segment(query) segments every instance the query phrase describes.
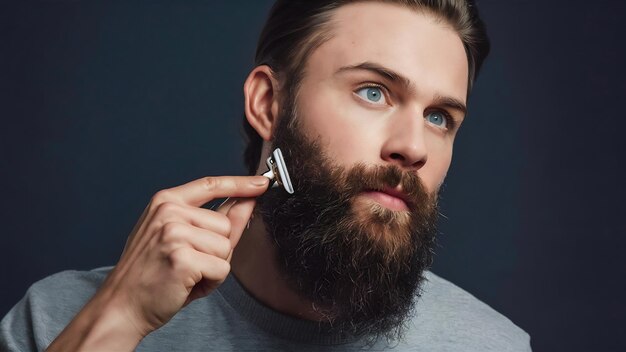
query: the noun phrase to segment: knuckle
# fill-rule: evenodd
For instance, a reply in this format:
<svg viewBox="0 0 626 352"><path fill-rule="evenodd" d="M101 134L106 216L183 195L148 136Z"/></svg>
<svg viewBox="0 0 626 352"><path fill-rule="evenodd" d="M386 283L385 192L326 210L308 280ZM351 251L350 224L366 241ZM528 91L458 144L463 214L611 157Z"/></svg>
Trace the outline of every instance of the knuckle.
<svg viewBox="0 0 626 352"><path fill-rule="evenodd" d="M218 186L219 184L219 179L212 177L204 177L202 180L202 185L204 189L210 192L214 191Z"/></svg>
<svg viewBox="0 0 626 352"><path fill-rule="evenodd" d="M188 264L189 258L187 251L183 248L176 250L171 252L168 257L170 265L174 271L183 272L190 269Z"/></svg>
<svg viewBox="0 0 626 352"><path fill-rule="evenodd" d="M231 268L230 263L225 260L222 260L218 261L216 266L215 269L216 274L220 277L226 278L225 277L229 274Z"/></svg>
<svg viewBox="0 0 626 352"><path fill-rule="evenodd" d="M173 222L169 222L162 225L161 236L161 242L167 243L171 242L175 242L179 238L182 228L182 224Z"/></svg>
<svg viewBox="0 0 626 352"><path fill-rule="evenodd" d="M152 198L152 203L156 204L157 206L162 203L170 200L173 198L171 194L172 191L169 189L163 189L154 194Z"/></svg>
<svg viewBox="0 0 626 352"><path fill-rule="evenodd" d="M180 221L180 217L178 215L180 206L175 203L171 202L164 202L159 205L154 212L154 216L151 221L163 230L166 224L175 222Z"/></svg>
<svg viewBox="0 0 626 352"><path fill-rule="evenodd" d="M217 212L215 212L216 216L216 225L219 229L220 233L227 236L231 233L232 225L230 219L225 215L221 213Z"/></svg>
<svg viewBox="0 0 626 352"><path fill-rule="evenodd" d="M229 239L221 236L217 238L216 246L215 250L217 255L224 258L228 256L230 254L231 248L231 243Z"/></svg>
<svg viewBox="0 0 626 352"><path fill-rule="evenodd" d="M169 201L166 201L161 203L157 206L156 213L157 215L162 216L166 214L169 214L176 213L180 206L173 202Z"/></svg>
<svg viewBox="0 0 626 352"><path fill-rule="evenodd" d="M162 242L158 247L158 254L160 258L169 258L172 253L178 248L180 248L181 247L173 242Z"/></svg>
<svg viewBox="0 0 626 352"><path fill-rule="evenodd" d="M162 204L167 202L171 202L174 198L170 189L163 189L154 194L151 199L149 204L149 208L150 212L155 212L160 206Z"/></svg>

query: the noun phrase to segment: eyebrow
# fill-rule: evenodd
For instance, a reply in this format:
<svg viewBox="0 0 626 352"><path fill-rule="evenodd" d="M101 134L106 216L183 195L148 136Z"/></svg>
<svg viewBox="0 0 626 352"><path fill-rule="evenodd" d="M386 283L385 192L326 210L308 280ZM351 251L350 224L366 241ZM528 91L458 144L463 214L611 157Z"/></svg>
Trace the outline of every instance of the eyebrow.
<svg viewBox="0 0 626 352"><path fill-rule="evenodd" d="M463 115L467 115L467 108L465 104L459 100L455 98L438 95L436 95L435 98L434 105L446 107L448 108L457 110L463 113Z"/></svg>
<svg viewBox="0 0 626 352"><path fill-rule="evenodd" d="M394 83L397 83L405 89L413 92L417 91L415 84L408 78L392 70L374 62L365 62L355 65L343 66L336 71L336 74L348 71L365 70L381 76ZM461 100L451 97L438 94L435 97L434 105L447 107L448 108L457 110L461 112L465 115L467 112L467 107Z"/></svg>

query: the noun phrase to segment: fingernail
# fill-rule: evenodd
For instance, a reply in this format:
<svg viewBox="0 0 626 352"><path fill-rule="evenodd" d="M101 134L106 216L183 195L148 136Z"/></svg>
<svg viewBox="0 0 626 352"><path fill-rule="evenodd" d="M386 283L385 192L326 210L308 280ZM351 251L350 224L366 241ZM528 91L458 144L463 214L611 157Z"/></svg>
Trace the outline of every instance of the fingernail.
<svg viewBox="0 0 626 352"><path fill-rule="evenodd" d="M254 177L251 181L252 184L258 186L263 186L267 184L269 180L266 177L260 176L256 177Z"/></svg>

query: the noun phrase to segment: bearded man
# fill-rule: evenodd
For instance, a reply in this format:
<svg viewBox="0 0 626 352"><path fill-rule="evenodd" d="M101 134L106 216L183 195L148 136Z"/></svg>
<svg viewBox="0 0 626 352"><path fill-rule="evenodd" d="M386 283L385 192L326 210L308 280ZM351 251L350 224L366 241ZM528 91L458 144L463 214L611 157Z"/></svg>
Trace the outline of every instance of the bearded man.
<svg viewBox="0 0 626 352"><path fill-rule="evenodd" d="M473 0L331 1L279 0L274 6L259 40L255 66L245 82L245 130L249 139L244 158L252 177L207 177L155 193L132 232L117 265L85 272L63 272L37 282L1 322L0 347L10 351L132 351L178 350L183 351L352 351L361 349L415 351L530 351L529 336L513 323L466 292L428 271L432 261L438 213L437 196L450 164L454 139L465 117L467 98L490 45ZM276 147L283 151L295 193L268 186L265 161ZM206 202L223 197L236 197L215 210L201 208Z"/></svg>

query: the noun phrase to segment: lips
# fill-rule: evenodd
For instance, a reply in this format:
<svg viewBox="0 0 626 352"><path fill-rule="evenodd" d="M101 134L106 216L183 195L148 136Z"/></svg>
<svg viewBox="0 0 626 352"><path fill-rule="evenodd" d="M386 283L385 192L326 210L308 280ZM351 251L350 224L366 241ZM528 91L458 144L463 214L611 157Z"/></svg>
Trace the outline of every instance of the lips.
<svg viewBox="0 0 626 352"><path fill-rule="evenodd" d="M381 190L375 190L371 189L363 192L363 195L369 198L390 209L395 210L409 210L408 204L410 204L408 197L405 193L400 190L391 188L385 188Z"/></svg>

